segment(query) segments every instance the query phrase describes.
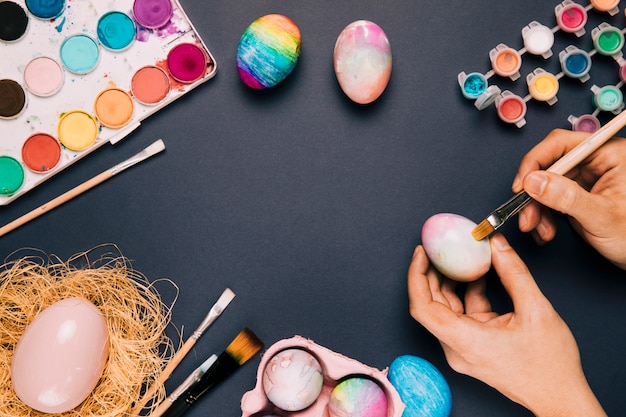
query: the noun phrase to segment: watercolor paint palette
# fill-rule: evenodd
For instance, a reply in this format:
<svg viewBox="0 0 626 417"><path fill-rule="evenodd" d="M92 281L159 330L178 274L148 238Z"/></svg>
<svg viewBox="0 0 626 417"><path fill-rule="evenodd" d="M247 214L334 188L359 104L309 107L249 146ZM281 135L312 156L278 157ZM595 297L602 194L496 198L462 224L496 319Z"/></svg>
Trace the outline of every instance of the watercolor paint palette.
<svg viewBox="0 0 626 417"><path fill-rule="evenodd" d="M135 130L143 120L214 76L217 69L215 60L177 0L0 0L0 86L0 205L6 205L106 143L115 144Z"/></svg>
<svg viewBox="0 0 626 417"><path fill-rule="evenodd" d="M368 366L351 358L344 356L301 336L295 336L291 338L279 340L266 350L261 359L257 374L257 383L254 389L245 393L241 401L242 417L330 417L329 407L333 391L337 390L339 384L353 378L372 380L379 387L386 398L387 408L386 417L399 417L403 415L405 406L396 390L387 378L387 370L382 371ZM272 403L266 394L267 382L265 378L266 370L271 365L275 356L292 349L301 350L313 356L319 363L323 380L321 391L312 404L303 409L295 410L284 410ZM362 406L367 400L344 392L346 397L350 397ZM297 378L290 382L290 387L298 386ZM301 398L305 394L301 391L297 396ZM285 366L283 357L280 366ZM372 395L365 395L371 400ZM295 373L289 373L292 378ZM293 394L293 389L287 390Z"/></svg>

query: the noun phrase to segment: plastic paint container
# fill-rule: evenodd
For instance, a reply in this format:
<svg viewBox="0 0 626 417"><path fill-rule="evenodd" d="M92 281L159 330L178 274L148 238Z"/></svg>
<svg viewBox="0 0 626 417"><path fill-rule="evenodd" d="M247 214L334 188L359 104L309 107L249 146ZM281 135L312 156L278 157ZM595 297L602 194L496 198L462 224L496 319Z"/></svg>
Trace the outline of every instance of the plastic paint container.
<svg viewBox="0 0 626 417"><path fill-rule="evenodd" d="M100 52L97 42L90 36L83 34L79 34L70 36L64 40L60 48L60 54L61 60L66 69L77 74L85 74L93 71L99 62Z"/></svg>
<svg viewBox="0 0 626 417"><path fill-rule="evenodd" d="M591 6L596 10L602 12L608 12L612 15L615 15L618 11L619 0L590 0Z"/></svg>
<svg viewBox="0 0 626 417"><path fill-rule="evenodd" d="M61 147L58 141L52 136L46 133L37 133L30 136L24 143L22 147L22 161L29 169L35 172L40 173L48 171L55 167L60 160L61 152Z"/></svg>
<svg viewBox="0 0 626 417"><path fill-rule="evenodd" d="M537 68L527 76L528 89L532 98L538 101L544 101L551 105L557 101L556 95L559 89L559 82L555 75L540 68Z"/></svg>
<svg viewBox="0 0 626 417"><path fill-rule="evenodd" d="M57 129L59 141L68 149L75 151L81 151L88 148L95 143L99 130L98 124L95 118L89 114L81 110L76 110L64 114L59 121Z"/></svg>
<svg viewBox="0 0 626 417"><path fill-rule="evenodd" d="M535 21L533 21L521 30L525 48L530 54L539 55L547 59L552 55L551 49L554 43L554 34L550 28Z"/></svg>
<svg viewBox="0 0 626 417"><path fill-rule="evenodd" d="M608 85L600 88L594 85L591 89L594 94L593 97L593 103L600 111L608 111L616 113L620 111L624 107L623 99L623 95L620 89L616 86Z"/></svg>
<svg viewBox="0 0 626 417"><path fill-rule="evenodd" d="M38 18L47 20L56 18L62 14L65 8L65 0L26 0L25 2L26 6L31 13Z"/></svg>
<svg viewBox="0 0 626 417"><path fill-rule="evenodd" d="M169 22L173 15L173 8L171 0L135 0L133 6L133 16L138 24L145 28L152 29L157 29L163 27Z"/></svg>
<svg viewBox="0 0 626 417"><path fill-rule="evenodd" d="M7 42L14 42L20 40L25 34L28 28L29 20L25 10L19 5L11 1L0 1L0 41Z"/></svg>
<svg viewBox="0 0 626 417"><path fill-rule="evenodd" d="M489 54L493 71L498 75L511 78L511 80L515 80L521 76L519 72L522 62L521 56L519 52L503 44L500 44L492 49Z"/></svg>
<svg viewBox="0 0 626 417"><path fill-rule="evenodd" d="M591 114L585 114L577 117L570 115L568 119L572 126L572 130L585 132L592 133L596 132L600 127L600 122L597 117Z"/></svg>
<svg viewBox="0 0 626 417"><path fill-rule="evenodd" d="M600 54L608 56L621 54L621 50L624 44L624 35L619 29L606 23L602 23L597 27L593 29L591 34L595 50Z"/></svg>
<svg viewBox="0 0 626 417"><path fill-rule="evenodd" d="M584 26L586 25L588 16L585 8L581 5L570 0L566 0L555 7L555 14L558 27L563 31L567 33L574 33L579 37L583 35L585 32Z"/></svg>
<svg viewBox="0 0 626 417"><path fill-rule="evenodd" d="M488 87L482 95L477 98L474 104L478 110L483 110L492 104L497 99L501 92L500 88L494 85Z"/></svg>
<svg viewBox="0 0 626 417"><path fill-rule="evenodd" d="M169 93L171 87L169 77L164 70L156 66L145 66L136 71L131 80L131 90L134 97L138 102L147 105L154 105L164 100Z"/></svg>
<svg viewBox="0 0 626 417"><path fill-rule="evenodd" d="M498 97L495 102L499 118L506 123L514 124L518 127L522 127L526 123L524 118L527 111L527 106L525 101L519 96L509 91L503 91Z"/></svg>
<svg viewBox="0 0 626 417"><path fill-rule="evenodd" d="M22 185L24 181L24 171L20 163L16 159L9 156L0 156L0 195L5 196L9 196L15 193Z"/></svg>
<svg viewBox="0 0 626 417"><path fill-rule="evenodd" d="M167 67L172 77L176 80L182 83L192 83L200 79L204 76L207 66L207 57L204 51L198 46L192 43L181 43L170 50L167 57Z"/></svg>
<svg viewBox="0 0 626 417"><path fill-rule="evenodd" d="M0 119L13 119L18 117L26 109L27 103L27 96L22 86L17 82L11 79L0 79Z"/></svg>
<svg viewBox="0 0 626 417"><path fill-rule="evenodd" d="M459 74L459 83L461 87L462 92L465 97L469 99L476 99L485 92L488 86L488 82L484 75L476 72L469 73L468 75L463 72Z"/></svg>
<svg viewBox="0 0 626 417"><path fill-rule="evenodd" d="M30 61L26 66L24 70L24 84L29 91L38 96L44 97L48 97L58 92L63 85L64 79L64 73L62 68L58 62L51 58L46 56L40 56Z"/></svg>
<svg viewBox="0 0 626 417"><path fill-rule="evenodd" d="M101 16L98 21L97 28L97 35L101 45L105 48L114 52L122 51L128 48L133 42L136 36L136 29L134 21L126 14L118 11L110 11Z"/></svg>
<svg viewBox="0 0 626 417"><path fill-rule="evenodd" d="M102 125L112 128L119 128L124 126L131 121L134 110L134 105L131 96L126 92L118 88L108 88L99 93L94 104L95 114Z"/></svg>
<svg viewBox="0 0 626 417"><path fill-rule="evenodd" d="M620 79L622 82L626 82L626 64L622 64L620 67L619 71L619 75Z"/></svg>
<svg viewBox="0 0 626 417"><path fill-rule="evenodd" d="M571 45L559 53L559 60L564 74L569 77L579 79L583 82L587 81L590 78L589 73L592 63L591 56L587 52Z"/></svg>

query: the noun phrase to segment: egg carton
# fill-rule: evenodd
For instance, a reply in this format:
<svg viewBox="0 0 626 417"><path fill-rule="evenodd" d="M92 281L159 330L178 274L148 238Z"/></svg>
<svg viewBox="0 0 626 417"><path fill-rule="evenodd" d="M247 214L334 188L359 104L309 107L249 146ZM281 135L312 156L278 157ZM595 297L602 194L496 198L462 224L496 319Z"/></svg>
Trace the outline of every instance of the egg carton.
<svg viewBox="0 0 626 417"><path fill-rule="evenodd" d="M300 336L295 336L289 339L283 339L270 346L263 355L257 373L257 383L254 389L245 393L241 401L242 417L262 417L272 415L283 417L329 417L328 404L332 390L343 380L347 377L367 377L377 382L383 390L387 398L388 404L388 410L387 417L401 417L405 407L398 393L387 378L387 367L382 371L368 366L323 347L310 340ZM279 352L296 347L304 350L314 355L321 365L324 378L322 391L316 401L306 409L299 411L285 411L272 404L266 396L263 386L263 376L266 365L273 356Z"/></svg>

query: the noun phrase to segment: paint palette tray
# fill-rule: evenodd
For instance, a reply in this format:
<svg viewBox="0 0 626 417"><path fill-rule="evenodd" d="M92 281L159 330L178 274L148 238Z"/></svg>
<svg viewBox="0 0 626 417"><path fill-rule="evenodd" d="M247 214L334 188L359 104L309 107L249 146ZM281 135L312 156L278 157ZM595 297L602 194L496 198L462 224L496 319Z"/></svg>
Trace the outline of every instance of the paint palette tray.
<svg viewBox="0 0 626 417"><path fill-rule="evenodd" d="M365 378L378 385L386 397L387 407L387 417L399 417L403 414L405 406L398 393L388 379L386 370L382 371L363 364L353 359L346 357L301 336L296 336L278 341L268 348L263 355L258 370L256 387L244 394L241 401L242 417L326 417L330 415L328 409L331 396L334 389L340 384L351 378ZM311 354L319 363L323 379L322 391L312 404L302 409L285 410L278 407L269 400L266 394L265 387L268 383L264 378L266 367L270 366L275 358L281 354L293 349ZM282 357L280 361L281 367L290 366L285 364L287 357ZM293 394L293 388L299 385L294 381L288 389ZM366 397L360 399L357 394L355 400L366 401ZM297 397L301 398L305 395L303 390ZM302 369L310 371L309 367L305 365ZM371 401L372 396L364 395Z"/></svg>
<svg viewBox="0 0 626 417"><path fill-rule="evenodd" d="M517 50L501 42L489 51L489 57L492 69L486 73L472 72L467 74L463 71L458 74L457 80L464 98L474 100L475 108L482 110L494 104L499 118L506 123L521 127L526 124L527 103L532 100L546 103L551 106L556 103L561 78L565 77L577 79L583 84L589 80L593 57L597 55L612 58L618 65L619 82L613 85L598 86L594 85L589 89L592 94L593 112L576 117L572 115L568 118L573 130L593 132L601 126L597 116L602 112L617 114L624 108L623 94L620 90L626 80L626 61L623 56L626 29L621 29L607 22L603 22L588 31L588 12L592 10L614 16L619 12L619 0L590 0L589 4L584 6L571 0L564 0L554 8L557 25L551 28L536 21L531 22L521 30L524 47ZM521 77L522 55L527 54L542 57L549 66L548 60L553 57L553 50L556 32L562 32L567 36L583 37L588 32L593 46L591 50L585 50L573 44L567 46L555 56L561 71L551 71L539 66L528 73L525 77ZM508 89L501 90L497 85L489 85L488 79L495 76L509 79L513 82L521 78L526 82L527 94L518 94Z"/></svg>
<svg viewBox="0 0 626 417"><path fill-rule="evenodd" d="M6 205L106 143L115 144L135 130L143 120L213 77L217 69L215 60L177 0L4 0L0 0L0 84L0 201L0 205Z"/></svg>

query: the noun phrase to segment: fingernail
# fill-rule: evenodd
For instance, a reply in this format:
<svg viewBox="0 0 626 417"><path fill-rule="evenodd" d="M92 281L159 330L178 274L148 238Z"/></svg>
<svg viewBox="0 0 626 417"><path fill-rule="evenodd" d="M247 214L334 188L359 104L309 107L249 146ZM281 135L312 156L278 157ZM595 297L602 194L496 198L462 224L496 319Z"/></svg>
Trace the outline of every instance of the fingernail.
<svg viewBox="0 0 626 417"><path fill-rule="evenodd" d="M519 221L518 219L520 229L524 230L526 228L527 224L528 223L526 214L522 211L519 214Z"/></svg>
<svg viewBox="0 0 626 417"><path fill-rule="evenodd" d="M496 249L501 251L506 250L510 248L510 246L504 237L500 235L494 235L491 239L491 241Z"/></svg>
<svg viewBox="0 0 626 417"><path fill-rule="evenodd" d="M418 245L415 249L413 255L413 259L415 259L418 254L421 250L422 245Z"/></svg>
<svg viewBox="0 0 626 417"><path fill-rule="evenodd" d="M521 186L521 179L519 175L516 175L513 181L512 186L513 191L519 190L519 189Z"/></svg>
<svg viewBox="0 0 626 417"><path fill-rule="evenodd" d="M524 182L525 190L530 194L539 196L543 194L548 184L548 180L545 175L538 173L531 173L527 175L527 176Z"/></svg>

